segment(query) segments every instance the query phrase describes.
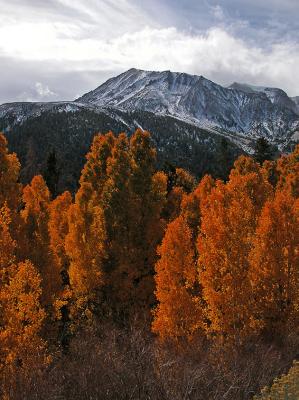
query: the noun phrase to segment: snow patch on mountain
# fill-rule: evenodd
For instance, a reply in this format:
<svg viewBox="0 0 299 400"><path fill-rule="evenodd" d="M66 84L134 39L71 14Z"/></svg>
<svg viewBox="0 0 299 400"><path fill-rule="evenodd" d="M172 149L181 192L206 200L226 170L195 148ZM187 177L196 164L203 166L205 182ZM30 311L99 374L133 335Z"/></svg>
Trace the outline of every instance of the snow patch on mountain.
<svg viewBox="0 0 299 400"><path fill-rule="evenodd" d="M122 74L109 80L99 87L81 97L77 101L102 107L113 107L125 111L143 110L162 115L170 115L186 122L191 123L206 129L219 128L240 134L244 134L251 138L265 137L270 141L280 140L291 131L295 130L299 125L299 117L296 104L283 90L276 88L259 87L245 84L234 83L230 87L226 88L200 76L168 71L159 72L130 69Z"/></svg>
<svg viewBox="0 0 299 400"><path fill-rule="evenodd" d="M109 80L94 90L84 95L73 102L25 103L12 103L0 105L0 119L5 120L4 130L8 131L15 125L20 125L30 118L38 117L44 112L74 112L86 109L99 113L103 113L126 126L131 127L130 114L137 111L147 111L159 116L175 118L179 124L186 123L203 129L213 134L224 136L248 152L253 148L255 140L262 137L277 145L282 149L291 142L298 142L299 120L299 96L291 98L281 89L250 85L235 82L228 87L221 86L201 76L169 71L160 72L139 70L133 68ZM132 123L136 126L143 126L136 120Z"/></svg>

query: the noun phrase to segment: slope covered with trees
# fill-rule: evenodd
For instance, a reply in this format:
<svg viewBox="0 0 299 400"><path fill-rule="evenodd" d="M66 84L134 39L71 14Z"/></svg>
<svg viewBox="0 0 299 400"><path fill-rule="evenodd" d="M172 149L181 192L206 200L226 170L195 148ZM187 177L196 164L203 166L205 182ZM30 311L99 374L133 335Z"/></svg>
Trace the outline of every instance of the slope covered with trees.
<svg viewBox="0 0 299 400"><path fill-rule="evenodd" d="M8 118L0 118L0 130L3 129L6 133L9 149L17 154L22 165L20 177L22 182L28 184L37 173L43 175L50 186L54 185L60 194L66 190L76 193L81 171L84 165L84 157L92 143L94 135L98 132L112 131L117 135L123 131L129 136L140 126L152 133L151 140L157 151L157 165L158 169L164 169L166 163L170 163L175 167L180 167L186 169L199 178L208 173L216 177L226 178L235 159L242 153L241 149L226 138L169 116L156 115L150 112L140 111L125 113L118 110L95 111L82 109L73 112L45 111L40 115L30 117L21 124L16 123L16 118L13 122ZM49 171L53 172L49 178ZM59 173L58 180L56 173ZM55 184L55 175L57 180Z"/></svg>

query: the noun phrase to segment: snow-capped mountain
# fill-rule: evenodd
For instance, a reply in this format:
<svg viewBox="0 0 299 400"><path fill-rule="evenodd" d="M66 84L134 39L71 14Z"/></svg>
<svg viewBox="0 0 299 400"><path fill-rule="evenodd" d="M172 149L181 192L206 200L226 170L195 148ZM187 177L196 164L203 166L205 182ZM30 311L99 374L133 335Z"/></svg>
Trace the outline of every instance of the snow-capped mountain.
<svg viewBox="0 0 299 400"><path fill-rule="evenodd" d="M249 153L253 151L255 140L260 137L264 137L283 151L288 151L299 138L299 97L290 98L284 91L278 88L259 87L246 84L234 83L228 87L224 87L200 76L168 71L159 72L131 69L121 74L112 78L94 90L74 101L42 103L9 103L0 105L0 119L1 127L7 132L25 123L29 119L38 118L39 124L44 114L70 113L85 112L91 112L97 115L105 116L123 124L127 127L143 126L146 130L150 123L136 120L132 122L130 114L141 112L149 112L161 118L171 117L176 119L176 125L189 124L205 130L211 134L224 137L243 150Z"/></svg>
<svg viewBox="0 0 299 400"><path fill-rule="evenodd" d="M123 132L130 134L138 127L150 131L157 150L159 169L166 163L185 168L198 177L208 173L216 177L226 178L235 158L245 152L252 153L257 138L264 136L282 151L291 151L295 143L299 142L299 98L289 98L285 92L276 88L259 87L236 83L227 88L208 80L203 77L167 71L161 72L154 72L131 69L108 81L93 91L74 101L41 103L19 102L0 105L0 130L5 131L10 150L17 153L22 165L21 178L24 183L29 182L34 174L43 173L49 152L54 149L60 162L62 174L59 189L75 191L86 154L96 132L104 133L111 130L117 134Z"/></svg>
<svg viewBox="0 0 299 400"><path fill-rule="evenodd" d="M0 118L6 118L10 120L12 125L20 125L25 122L29 118L34 118L40 116L42 113L50 111L53 112L74 112L84 108L93 109L97 107L85 104L81 104L78 102L67 101L65 102L25 102L5 103L0 106Z"/></svg>
<svg viewBox="0 0 299 400"><path fill-rule="evenodd" d="M284 109L288 109L298 114L299 112L296 102L296 97L292 98L288 97L287 93L282 90L278 88L264 87L245 84L235 82L229 86L230 89L234 89L242 91L246 93L264 93L271 102L271 103L280 107Z"/></svg>
<svg viewBox="0 0 299 400"><path fill-rule="evenodd" d="M107 81L96 89L86 94L77 100L78 102L103 107L112 107L126 111L141 110L148 111L162 115L171 115L186 122L193 123L204 128L217 128L254 138L264 136L271 142L287 140L299 127L299 118L298 107L295 101L287 96L283 90L275 88L257 87L236 83L227 88L217 84L201 76L192 75L168 71L158 72L130 69L124 73Z"/></svg>

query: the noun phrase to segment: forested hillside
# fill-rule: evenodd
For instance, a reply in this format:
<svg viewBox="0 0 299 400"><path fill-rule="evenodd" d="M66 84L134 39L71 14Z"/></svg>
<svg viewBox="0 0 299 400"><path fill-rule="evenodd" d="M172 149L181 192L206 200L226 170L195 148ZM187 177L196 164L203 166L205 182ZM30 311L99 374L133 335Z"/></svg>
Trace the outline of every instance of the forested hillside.
<svg viewBox="0 0 299 400"><path fill-rule="evenodd" d="M22 124L17 123L17 117L11 118L0 118L0 128L5 130L10 151L16 152L21 162L21 181L28 184L35 174L45 174L49 157L54 151L56 158L56 166L59 171L58 190L60 194L66 189L73 193L77 190L80 173L84 165L84 157L88 150L96 133L101 132L105 133L111 130L116 134L124 132L130 136L139 126L152 132L152 142L157 150L156 168L163 169L166 164L187 169L199 179L207 173L223 178L227 177L235 159L244 152L237 146L224 137L179 120L169 116L160 116L149 112L137 111L129 113L125 113L118 110L100 111L85 109L69 112L54 109L50 111L45 111L40 115L34 115L25 120Z"/></svg>
<svg viewBox="0 0 299 400"><path fill-rule="evenodd" d="M263 387L272 385L274 378L287 372L298 355L299 333L299 146L292 153L272 161L240 155L228 174L205 175L198 181L186 170L176 165L160 170L157 161L162 145L156 149L148 132L138 129L132 134L99 134L94 137L77 185L68 183L71 190L59 194L57 169L51 163L44 176L36 174L26 186L20 183L21 165L16 155L9 152L4 134L0 136L0 400L31 399L141 399L248 400L259 394ZM72 170L69 158L62 160L62 153L57 153L62 167ZM272 399L274 395L265 390L261 398ZM200 172L199 177L208 171L193 164ZM297 363L288 376L296 376ZM173 146L165 137L164 146ZM159 125L158 119L151 123Z"/></svg>

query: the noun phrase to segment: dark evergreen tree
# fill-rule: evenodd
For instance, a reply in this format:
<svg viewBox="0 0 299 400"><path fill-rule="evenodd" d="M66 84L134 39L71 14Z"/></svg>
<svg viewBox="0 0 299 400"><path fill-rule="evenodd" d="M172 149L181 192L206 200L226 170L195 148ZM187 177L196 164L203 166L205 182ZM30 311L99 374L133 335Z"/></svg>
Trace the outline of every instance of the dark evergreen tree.
<svg viewBox="0 0 299 400"><path fill-rule="evenodd" d="M234 159L232 156L228 141L225 137L221 137L218 153L216 156L216 164L218 167L218 172L214 175L226 181L228 177L230 171L233 165Z"/></svg>
<svg viewBox="0 0 299 400"><path fill-rule="evenodd" d="M48 156L46 168L44 174L44 178L47 185L50 191L51 195L53 199L57 197L58 193L58 184L60 175L60 171L57 165L57 161L56 154L55 150L52 150L49 154Z"/></svg>
<svg viewBox="0 0 299 400"><path fill-rule="evenodd" d="M176 174L176 168L172 163L167 160L164 163L162 170L165 173L167 177L167 193L170 193L174 186L175 186Z"/></svg>
<svg viewBox="0 0 299 400"><path fill-rule="evenodd" d="M261 164L266 160L271 160L274 158L275 154L275 149L264 137L257 139L255 146L254 159Z"/></svg>

